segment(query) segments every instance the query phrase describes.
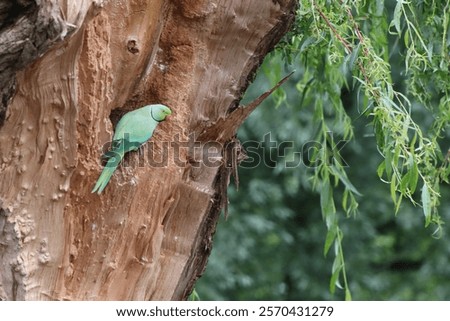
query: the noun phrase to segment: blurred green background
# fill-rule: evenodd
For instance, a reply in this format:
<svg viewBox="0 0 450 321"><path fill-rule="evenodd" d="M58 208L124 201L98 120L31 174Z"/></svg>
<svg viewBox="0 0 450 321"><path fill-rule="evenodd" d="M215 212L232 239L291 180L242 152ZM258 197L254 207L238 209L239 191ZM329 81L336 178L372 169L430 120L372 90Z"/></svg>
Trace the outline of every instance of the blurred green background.
<svg viewBox="0 0 450 321"><path fill-rule="evenodd" d="M221 218L214 239L214 247L205 273L199 280L195 288L202 300L344 300L344 292L339 289L332 295L329 288L333 257L332 251L325 257L323 251L327 230L322 218L319 194L313 190L311 180L313 169L308 162L307 148L313 146L318 124L314 120L314 106L301 101L301 92L298 84L302 76L303 68L298 58L288 63L278 51L267 57L262 68L244 98L243 105L273 86L274 79L295 70L293 77L283 86L284 92L279 92L268 99L252 114L239 131L238 137L250 156L239 168L240 187L238 191L231 183L229 189L229 218ZM373 129L367 116L361 113L357 89L342 87L341 98L346 111L352 120L355 138L343 147L341 151L349 178L362 195L358 197L359 209L355 217L348 218L338 210L340 226L344 234L343 245L348 282L354 300L450 300L450 247L449 230L450 214L449 185L441 185L441 203L439 212L444 222L440 238L433 237L434 227L424 228L423 209L405 200L396 216L388 184L382 183L377 174L377 168L382 159L377 147ZM393 37L390 42L391 79L399 92L408 92L404 72L403 49ZM425 108L413 108L414 121L425 128L433 121L434 114ZM442 133L441 147L444 152L450 147L449 132ZM392 16L394 3L386 7ZM335 141L340 141L340 133L333 133ZM335 193L343 192L339 185ZM313 87L310 94L314 95Z"/></svg>
<svg viewBox="0 0 450 321"><path fill-rule="evenodd" d="M261 161L257 167L255 161L241 164L239 171L240 185L238 190L231 184L229 188L230 204L228 220L221 219L214 240L214 246L205 274L197 283L196 290L202 300L320 300L343 299L342 291L337 290L334 296L330 294L328 285L331 273L332 253L324 257L323 252L326 230L321 214L319 195L311 190L311 170L304 163L294 168L285 168L285 162L293 159L289 156L294 150L300 152L313 138L315 124L311 120L313 111L306 108L299 108L295 103L297 95L295 78L284 86L290 101L275 109L273 101L269 99L253 113L240 130L238 136L244 146L251 151L250 156L258 153ZM355 140L350 142L341 149L350 179L363 196L358 199L360 204L359 213L355 218L346 218L342 213L340 223L344 233L344 249L347 271L353 298L359 300L450 300L450 241L449 237L450 207L448 186L443 188L440 212L445 222L442 236L438 239L432 237L433 228L424 228L423 210L404 201L396 217L388 185L380 181L376 173L381 157L377 150L372 128L367 125L367 120L349 105L349 113L354 120ZM254 97L271 86L262 73L248 91L248 96ZM294 148L267 148L292 140ZM431 116L423 113L424 123ZM267 141L268 132L271 136L272 144Z"/></svg>

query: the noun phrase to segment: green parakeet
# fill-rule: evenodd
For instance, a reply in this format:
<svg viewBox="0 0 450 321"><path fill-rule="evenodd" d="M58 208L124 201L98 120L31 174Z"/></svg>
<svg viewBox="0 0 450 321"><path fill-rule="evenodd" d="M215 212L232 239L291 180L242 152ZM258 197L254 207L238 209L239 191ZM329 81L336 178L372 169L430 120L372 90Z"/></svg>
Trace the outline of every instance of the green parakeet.
<svg viewBox="0 0 450 321"><path fill-rule="evenodd" d="M105 153L102 157L108 159L108 161L94 187L92 193L97 192L99 195L104 189L108 183L113 173L124 156L126 152L137 150L143 144L150 139L157 125L173 112L168 107L160 104L148 105L125 114L117 124L112 142L111 150Z"/></svg>

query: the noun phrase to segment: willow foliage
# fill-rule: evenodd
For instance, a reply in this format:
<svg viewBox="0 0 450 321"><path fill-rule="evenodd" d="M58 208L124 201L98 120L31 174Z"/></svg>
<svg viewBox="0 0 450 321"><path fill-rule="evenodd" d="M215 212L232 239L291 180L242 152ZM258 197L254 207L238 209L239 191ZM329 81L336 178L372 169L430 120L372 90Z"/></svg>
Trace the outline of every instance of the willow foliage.
<svg viewBox="0 0 450 321"><path fill-rule="evenodd" d="M395 1L327 0L300 0L295 24L291 32L278 47L276 55L282 54L286 62L301 64L301 76L297 84L298 102L303 108L314 108L314 121L318 123L315 138L324 147L316 151L310 161L314 164L313 186L320 194L320 204L328 232L324 249L325 255L333 248L335 256L330 284L331 293L337 286L344 288L346 299L351 299L347 278L342 243L343 233L339 224L339 212L349 217L357 213L360 195L347 176L347 167L339 154L339 146L332 133L338 133L342 140L350 140L354 138L352 123L341 97L343 87L358 91L358 105L360 116L365 118L373 130L379 152L384 157L377 170L378 177L387 184L394 204L393 213L397 214L403 201L407 200L422 208L425 226L435 226L434 235L438 237L442 221L438 211L441 185L448 183L450 154L443 145L442 138L450 120L450 37L449 33L450 9L450 0ZM402 86L393 82L391 60L393 56L403 64L395 70L401 69ZM417 124L417 118L424 109L434 116L434 121L426 126ZM345 192L335 197L335 187L340 184ZM271 71L265 73L274 80L280 77L279 73ZM285 97L282 91L277 97L280 104Z"/></svg>

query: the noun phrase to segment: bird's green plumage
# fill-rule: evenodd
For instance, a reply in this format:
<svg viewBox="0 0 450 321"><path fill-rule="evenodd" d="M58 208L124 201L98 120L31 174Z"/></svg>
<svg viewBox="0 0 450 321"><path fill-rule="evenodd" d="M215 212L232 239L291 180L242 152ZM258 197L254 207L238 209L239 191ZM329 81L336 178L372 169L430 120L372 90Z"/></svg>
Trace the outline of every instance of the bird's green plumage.
<svg viewBox="0 0 450 321"><path fill-rule="evenodd" d="M108 183L113 173L126 153L130 151L136 150L144 143L151 138L158 123L164 120L166 116L171 114L171 110L166 106L157 104L159 105L148 105L133 111L129 112L122 117L116 126L115 133L113 137L111 150L103 155L108 161L92 191L100 194L104 189Z"/></svg>

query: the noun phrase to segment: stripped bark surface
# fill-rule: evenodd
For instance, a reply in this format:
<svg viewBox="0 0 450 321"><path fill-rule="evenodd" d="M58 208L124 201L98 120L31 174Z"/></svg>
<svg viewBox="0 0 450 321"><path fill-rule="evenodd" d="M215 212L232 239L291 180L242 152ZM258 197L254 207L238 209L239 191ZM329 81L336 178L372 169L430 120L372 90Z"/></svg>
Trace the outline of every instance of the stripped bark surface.
<svg viewBox="0 0 450 321"><path fill-rule="evenodd" d="M92 1L42 0L38 1L0 1L0 17L8 17L0 27L0 40L7 39L10 45L0 41L0 87L6 119L0 129L0 298L7 300L158 300L185 299L205 267L220 211L224 204L229 175L227 164L237 164L230 156L229 146L238 146L234 136L247 113L237 110L242 95L264 57L288 29L293 17L296 0L238 0L216 1L154 0ZM101 170L100 156L102 149L112 135L115 122L123 112L151 103L164 103L172 108L174 114L158 127L152 139L141 152L128 155L101 196L89 193Z"/></svg>

